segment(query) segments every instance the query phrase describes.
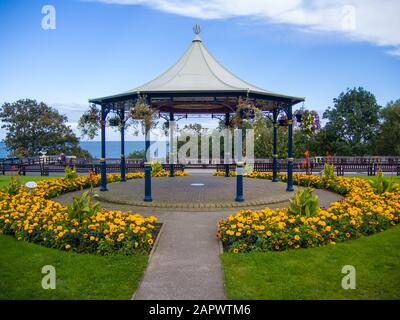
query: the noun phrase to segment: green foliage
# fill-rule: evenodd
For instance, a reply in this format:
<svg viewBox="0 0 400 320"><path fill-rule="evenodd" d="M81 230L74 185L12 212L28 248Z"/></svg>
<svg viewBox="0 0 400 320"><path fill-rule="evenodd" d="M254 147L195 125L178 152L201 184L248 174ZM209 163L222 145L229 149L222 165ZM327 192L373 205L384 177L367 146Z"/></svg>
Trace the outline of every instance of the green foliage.
<svg viewBox="0 0 400 320"><path fill-rule="evenodd" d="M135 103L130 106L130 110L129 115L132 121L132 124L135 129L139 124L142 129L142 133L145 134L150 130L157 127L158 121L158 114L157 110L152 108L147 102L147 99L145 95L139 95ZM135 133L138 133L136 129Z"/></svg>
<svg viewBox="0 0 400 320"><path fill-rule="evenodd" d="M127 158L136 159L145 159L145 150L136 150L128 154Z"/></svg>
<svg viewBox="0 0 400 320"><path fill-rule="evenodd" d="M381 110L382 123L381 125L379 134L376 138L374 142L374 149L375 153L381 155L396 156L400 156L400 99L396 100L398 101L388 103L386 107Z"/></svg>
<svg viewBox="0 0 400 320"><path fill-rule="evenodd" d="M83 138L86 137L90 139L90 140L94 138L97 134L100 128L100 122L101 118L100 111L95 104L91 104L86 112L83 113L78 122L78 128L80 131Z"/></svg>
<svg viewBox="0 0 400 320"><path fill-rule="evenodd" d="M81 223L85 218L90 217L97 213L100 209L99 203L92 203L92 199L87 190L79 197L74 196L71 203L67 204L67 212L70 220L74 219Z"/></svg>
<svg viewBox="0 0 400 320"><path fill-rule="evenodd" d="M65 178L68 179L74 179L78 177L76 170L76 168L74 167L71 168L70 166L66 166L65 169Z"/></svg>
<svg viewBox="0 0 400 320"><path fill-rule="evenodd" d="M370 183L373 189L376 194L381 194L387 192L392 192L400 187L399 186L393 179L394 178L388 179L386 179L383 175L383 174L382 170L379 170L377 174L375 179L370 181Z"/></svg>
<svg viewBox="0 0 400 320"><path fill-rule="evenodd" d="M332 153L337 153L341 155L366 155L369 151L369 145L378 132L380 124L379 119L379 112L381 107L377 103L375 96L371 93L360 87L351 89L341 93L338 98L334 98L334 106L327 109L323 114L323 118L328 120L325 129L329 137L329 141L334 143L334 150L328 150Z"/></svg>
<svg viewBox="0 0 400 320"><path fill-rule="evenodd" d="M55 109L42 102L39 103L34 100L26 99L24 100L19 100L13 103L4 103L0 108L0 120L2 123L2 128L6 130L6 135L4 141L12 156L31 156L40 155L40 151L45 151L49 155L56 155L62 153L75 155L79 157L90 157L89 153L79 147L79 140L67 124L68 120L66 116L61 114Z"/></svg>
<svg viewBox="0 0 400 320"><path fill-rule="evenodd" d="M323 178L327 180L333 180L335 177L335 169L334 165L332 165L327 162L324 165Z"/></svg>
<svg viewBox="0 0 400 320"><path fill-rule="evenodd" d="M20 181L19 181L18 177L13 176L10 180L7 185L3 187L3 191L8 194L11 195L15 195L19 192L21 185Z"/></svg>
<svg viewBox="0 0 400 320"><path fill-rule="evenodd" d="M289 200L289 211L291 214L304 216L309 217L315 216L319 212L318 200L318 196L313 195L313 189L308 187L306 188L299 188L296 190L294 198Z"/></svg>
<svg viewBox="0 0 400 320"><path fill-rule="evenodd" d="M155 161L152 161L151 164L151 172L153 175L158 173L162 171L163 170L162 166L159 162Z"/></svg>

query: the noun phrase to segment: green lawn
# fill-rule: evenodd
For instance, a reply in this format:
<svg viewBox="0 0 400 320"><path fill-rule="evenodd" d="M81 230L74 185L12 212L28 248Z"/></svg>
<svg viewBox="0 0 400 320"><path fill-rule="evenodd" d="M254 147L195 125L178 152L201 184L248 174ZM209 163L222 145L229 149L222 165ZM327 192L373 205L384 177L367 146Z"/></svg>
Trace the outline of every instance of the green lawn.
<svg viewBox="0 0 400 320"><path fill-rule="evenodd" d="M59 178L56 176L18 176L20 182L24 184L29 181L37 181L45 179L50 179ZM10 180L12 176L6 176L0 175L0 188L1 188L6 185L7 185Z"/></svg>
<svg viewBox="0 0 400 320"><path fill-rule="evenodd" d="M238 254L224 253L221 258L224 271L224 278L226 294L229 299L400 299L400 225L378 234L350 241L333 246L308 249L292 250L284 252L244 253ZM356 290L344 290L341 286L342 278L346 275L341 272L343 265L353 265L356 269Z"/></svg>
<svg viewBox="0 0 400 320"><path fill-rule="evenodd" d="M375 178L375 176L345 176L347 177L351 177L364 179L369 180L374 180ZM392 176L388 175L383 175L387 178L393 178L393 179L395 182L400 184L400 176L395 176L397 175Z"/></svg>
<svg viewBox="0 0 400 320"><path fill-rule="evenodd" d="M0 299L130 299L138 286L139 282L143 275L147 264L148 256L97 256L85 254L78 254L60 251L17 240L9 236L0 236ZM53 265L56 270L56 290L46 290L41 287L42 275L41 270L44 265Z"/></svg>

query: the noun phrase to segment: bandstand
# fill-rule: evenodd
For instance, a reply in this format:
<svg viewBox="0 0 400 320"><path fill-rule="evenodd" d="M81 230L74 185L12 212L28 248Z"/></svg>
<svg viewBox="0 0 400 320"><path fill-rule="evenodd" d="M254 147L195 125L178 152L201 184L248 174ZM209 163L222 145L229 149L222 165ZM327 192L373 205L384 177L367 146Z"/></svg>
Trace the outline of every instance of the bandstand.
<svg viewBox="0 0 400 320"><path fill-rule="evenodd" d="M237 77L217 61L205 47L199 35L200 27L196 25L194 29L195 35L189 47L176 63L155 79L131 90L118 94L92 99L88 102L101 106L101 191L107 191L106 170L106 121L108 113L113 112L119 115L121 123L120 127L121 143L121 181L125 181L125 129L124 125L129 106L141 97L145 97L147 105L157 111L159 115L171 121L189 114L206 114L215 117L223 117L226 125L229 125L231 116L236 112L240 99L250 100L254 106L263 112L272 114L273 126L273 181L277 181L277 139L278 115L283 112L287 117L288 139L287 170L288 176L286 190L293 191L293 157L292 153L293 123L293 116L292 107L296 104L304 101L304 98L275 93L255 86ZM145 141L146 155L150 145L150 129L146 128ZM174 163L169 162L170 176L174 177ZM225 173L229 176L229 163L225 163ZM170 139L174 139L172 131L170 128ZM147 200L151 201L151 197Z"/></svg>

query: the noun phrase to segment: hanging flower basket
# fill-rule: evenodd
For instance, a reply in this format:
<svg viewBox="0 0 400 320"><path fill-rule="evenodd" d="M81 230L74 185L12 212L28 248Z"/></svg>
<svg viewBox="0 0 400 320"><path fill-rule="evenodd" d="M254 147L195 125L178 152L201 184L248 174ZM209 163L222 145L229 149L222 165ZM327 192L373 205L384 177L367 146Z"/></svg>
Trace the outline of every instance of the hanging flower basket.
<svg viewBox="0 0 400 320"><path fill-rule="evenodd" d="M279 126L288 126L288 119L286 118L282 118L278 120Z"/></svg>
<svg viewBox="0 0 400 320"><path fill-rule="evenodd" d="M296 121L299 123L303 122L302 121L302 114L301 113L297 113L296 115L295 113Z"/></svg>
<svg viewBox="0 0 400 320"><path fill-rule="evenodd" d="M121 121L120 120L119 116L115 116L110 118L109 118L108 122L110 127L117 127L119 126Z"/></svg>
<svg viewBox="0 0 400 320"><path fill-rule="evenodd" d="M255 106L250 102L248 100L244 100L240 99L237 107L236 112L231 121L231 124L235 126L240 125L243 121L248 120L252 121L258 117L262 116L262 112Z"/></svg>

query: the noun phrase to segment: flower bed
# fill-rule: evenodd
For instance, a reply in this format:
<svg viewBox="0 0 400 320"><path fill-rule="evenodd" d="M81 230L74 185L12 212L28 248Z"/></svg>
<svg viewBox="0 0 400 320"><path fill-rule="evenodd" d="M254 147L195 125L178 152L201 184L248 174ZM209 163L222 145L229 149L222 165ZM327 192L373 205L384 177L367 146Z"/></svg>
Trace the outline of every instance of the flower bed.
<svg viewBox="0 0 400 320"><path fill-rule="evenodd" d="M292 248L303 248L321 246L356 238L362 235L368 235L382 231L399 222L400 218L400 192L386 192L382 194L375 194L369 183L363 179L338 177L330 180L324 180L317 176L298 174L294 174L293 179L295 184L330 190L345 195L344 200L332 203L330 207L324 210L320 210L316 216L310 217L290 214L286 208L273 210L268 208L258 211L241 211L223 220L219 223L218 235L227 251L234 252L263 251L267 250L280 251ZM272 179L272 173L254 172L245 176L251 178ZM279 174L280 179L284 182L287 178L287 174Z"/></svg>
<svg viewBox="0 0 400 320"><path fill-rule="evenodd" d="M67 208L50 199L64 193L100 185L100 176L91 174L87 176L80 176L73 179L64 178L38 181L36 188L30 193L25 186L21 186L18 193L14 196L0 191L0 234L13 235L19 240L29 241L49 247L83 253L94 253L104 255L117 253L121 254L148 253L153 245L159 225L155 216L145 217L140 214L133 214L129 212L101 210L95 214L80 221L76 219L70 219L67 213ZM144 177L144 173L126 173L126 179L139 179ZM107 174L107 182L119 181L120 174ZM157 175L158 176L166 176L168 172ZM177 172L176 175L186 175L188 174Z"/></svg>

